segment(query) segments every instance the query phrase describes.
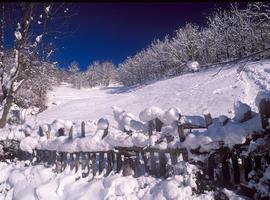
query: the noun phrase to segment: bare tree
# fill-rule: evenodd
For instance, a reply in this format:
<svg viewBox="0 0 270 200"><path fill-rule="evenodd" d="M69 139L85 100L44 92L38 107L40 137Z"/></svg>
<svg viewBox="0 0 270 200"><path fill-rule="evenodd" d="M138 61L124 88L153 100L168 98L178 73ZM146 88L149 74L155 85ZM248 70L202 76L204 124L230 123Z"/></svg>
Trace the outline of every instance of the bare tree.
<svg viewBox="0 0 270 200"><path fill-rule="evenodd" d="M24 3L1 3L1 21L0 66L0 103L2 111L0 118L0 128L4 127L7 121L8 114L11 107L14 102L14 98L16 94L29 79L28 73L29 75L34 69L36 60L46 58L52 52L44 51L47 44L54 40L57 36L65 34L64 22L70 14L66 12L68 8L64 4L46 3ZM13 42L7 41L5 37L9 33L10 29L13 33ZM11 62L7 62L10 57L13 61ZM11 54L7 54L8 50L11 50Z"/></svg>

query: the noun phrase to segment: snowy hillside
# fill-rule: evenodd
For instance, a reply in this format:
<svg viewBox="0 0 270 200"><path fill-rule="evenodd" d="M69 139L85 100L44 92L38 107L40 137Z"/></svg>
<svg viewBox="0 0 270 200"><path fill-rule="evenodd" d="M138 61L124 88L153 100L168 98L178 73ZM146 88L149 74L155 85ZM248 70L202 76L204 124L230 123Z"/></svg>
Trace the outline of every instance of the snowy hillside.
<svg viewBox="0 0 270 200"><path fill-rule="evenodd" d="M102 117L108 119L110 123L114 125L114 130L117 124L113 111L114 105L114 112L121 108L133 114L139 120L139 114L142 110L151 106L157 106L166 111L173 106L178 108L183 115L201 115L206 108L215 118L223 114L233 118L234 103L240 100L250 105L253 111L258 111L255 101L258 91L270 89L270 62L266 61L247 64L243 72L238 73L239 66L233 66L225 68L217 75L218 69L210 69L196 73L192 73L170 79L159 81L140 87L126 88L119 86L112 86L105 88L81 89L74 89L66 84L54 88L49 97L48 109L35 117L28 119L27 123L33 126L52 122L56 119L69 120L73 122L87 121L88 128L97 129L91 123ZM211 191L201 195L197 195L192 191L197 188L195 173L197 170L196 166L180 161L176 167L181 172L165 180L144 176L135 179L131 176L123 177L118 174L113 174L104 178L100 175L94 178L90 175L86 178L80 178L81 171L76 172L67 169L59 174L54 174L51 168L40 166L23 167L23 163L8 165L1 162L0 169L1 174L0 187L3 191L0 199L43 199L87 199L91 196L95 199L213 199L215 194ZM223 192L232 199L243 199L225 188ZM103 129L107 127L107 120L99 120L98 129ZM104 143L100 140L90 143L90 147L95 149L95 145ZM184 144L193 143L190 136ZM146 116L140 115L141 121ZM66 146L59 143L62 149ZM31 144L31 138L27 144ZM73 140L78 141L83 139Z"/></svg>
<svg viewBox="0 0 270 200"><path fill-rule="evenodd" d="M145 86L126 88L119 86L113 86L105 88L83 89L74 89L64 84L60 87L56 87L49 97L49 109L38 115L36 119L33 118L28 122L32 124L35 119L37 124L50 123L56 119L70 120L74 121L87 120L96 120L102 117L107 118L112 124L113 118L112 106L117 106L133 114L138 118L139 112L145 108L152 106L157 106L165 110L173 106L177 107L185 115L202 115L202 111L206 109L215 117L222 114L230 116L234 116L232 112L234 103L239 100L249 104L256 112L257 108L254 101L258 91L261 90L269 89L270 73L270 61L258 62L247 65L242 73L237 72L239 66L225 67L221 72L217 74L218 69L211 69L195 73L191 73L170 79L155 82Z"/></svg>

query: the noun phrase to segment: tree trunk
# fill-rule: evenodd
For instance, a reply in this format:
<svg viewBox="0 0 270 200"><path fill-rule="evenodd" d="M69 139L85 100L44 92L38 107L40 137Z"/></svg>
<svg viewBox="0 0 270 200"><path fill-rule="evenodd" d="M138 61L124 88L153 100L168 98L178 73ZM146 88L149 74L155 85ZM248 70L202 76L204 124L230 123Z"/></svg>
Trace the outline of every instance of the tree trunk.
<svg viewBox="0 0 270 200"><path fill-rule="evenodd" d="M8 97L7 99L6 97L6 102L3 109L2 115L0 121L0 128L1 128L5 127L7 120L8 114L10 110L13 100L13 97Z"/></svg>

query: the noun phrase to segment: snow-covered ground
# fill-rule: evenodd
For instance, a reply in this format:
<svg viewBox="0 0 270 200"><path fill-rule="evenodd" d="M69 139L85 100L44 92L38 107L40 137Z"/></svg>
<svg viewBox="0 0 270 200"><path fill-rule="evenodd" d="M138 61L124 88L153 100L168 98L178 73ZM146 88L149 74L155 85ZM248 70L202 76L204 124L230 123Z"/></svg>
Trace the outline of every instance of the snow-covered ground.
<svg viewBox="0 0 270 200"><path fill-rule="evenodd" d="M112 107L116 106L131 113L135 116L139 117L139 112L145 108L152 106L157 106L165 110L173 106L179 108L184 115L202 115L202 111L206 109L210 112L212 116L217 117L222 114L224 115L233 116L233 107L235 102L239 100L251 106L254 111L258 110L254 102L258 91L262 89L269 89L270 73L270 61L258 62L246 66L243 73L237 73L238 66L224 68L221 72L215 75L219 69L211 69L195 73L191 73L170 79L155 82L145 86L125 88L118 86L112 86L105 88L82 89L80 90L74 89L64 84L60 87L56 87L50 94L49 103L49 109L40 114L30 122L36 120L38 124L49 123L56 119L70 120L74 121L87 120L94 120L103 117L107 118L110 122L114 122L113 117Z"/></svg>
<svg viewBox="0 0 270 200"><path fill-rule="evenodd" d="M116 85L105 88L97 88L76 90L65 84L54 88L49 97L48 109L42 113L27 120L27 124L33 126L47 123L51 124L55 119L76 122L86 121L88 131L86 135L91 135L90 127L96 126L97 119L104 118L109 120L110 126L117 127L120 119L117 121L116 111L122 109L133 114L126 114L129 119L142 120L146 117L139 112L154 105L165 111L173 106L184 115L200 115L207 110L214 118L224 114L233 119L235 103L239 100L250 105L253 112L258 110L255 99L259 91L270 91L270 61L263 61L247 64L243 72L238 73L239 66L225 67L221 72L217 74L218 69L212 69L184 75L170 79L154 82L145 86L125 88ZM184 171L166 180L143 177L138 178L126 177L119 177L119 175L112 175L106 178L96 177L92 180L92 177L82 178L76 181L77 173L66 171L57 175L50 170L42 166L24 167L20 164L8 165L0 162L0 187L1 199L26 199L132 199L213 199L213 192L198 196L191 191L196 187L194 174L195 166L183 164L179 167ZM241 199L229 191L224 191L233 199ZM100 123L99 129L106 128L104 123ZM231 136L227 140L235 140L235 137ZM176 113L173 108L168 113ZM69 122L66 126L70 126Z"/></svg>

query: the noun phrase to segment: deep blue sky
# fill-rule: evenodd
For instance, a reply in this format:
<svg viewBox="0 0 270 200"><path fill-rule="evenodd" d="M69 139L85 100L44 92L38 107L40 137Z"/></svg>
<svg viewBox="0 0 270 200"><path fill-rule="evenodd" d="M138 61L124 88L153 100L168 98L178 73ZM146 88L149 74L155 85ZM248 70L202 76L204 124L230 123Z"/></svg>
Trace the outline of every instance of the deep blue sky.
<svg viewBox="0 0 270 200"><path fill-rule="evenodd" d="M206 21L206 16L210 14L215 8L220 7L224 9L229 9L229 3L192 3L79 3L78 15L72 18L70 22L70 29L75 31L72 36L58 43L60 50L57 56L60 67L66 67L70 62L74 60L78 61L82 70L86 69L89 64L96 60L110 60L117 64L123 61L127 56L131 56L145 47L150 44L153 39L161 39L167 34L172 35L175 30L188 22L195 23L199 25L205 25Z"/></svg>

